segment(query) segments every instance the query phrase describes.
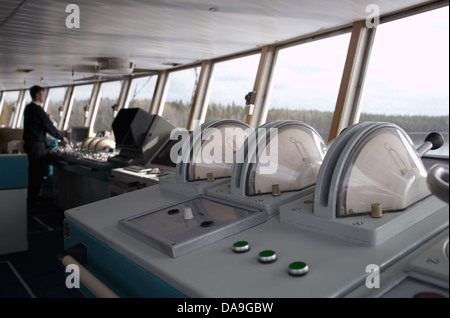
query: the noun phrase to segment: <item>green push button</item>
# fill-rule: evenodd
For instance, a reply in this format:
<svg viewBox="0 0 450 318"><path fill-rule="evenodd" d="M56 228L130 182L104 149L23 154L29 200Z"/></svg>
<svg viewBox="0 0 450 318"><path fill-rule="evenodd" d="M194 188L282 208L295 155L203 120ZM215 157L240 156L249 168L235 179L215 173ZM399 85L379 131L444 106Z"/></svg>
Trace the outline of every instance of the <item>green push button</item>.
<svg viewBox="0 0 450 318"><path fill-rule="evenodd" d="M258 258L258 260L262 263L271 263L275 261L276 261L277 257L275 251L269 250L265 250L261 252L260 251Z"/></svg>
<svg viewBox="0 0 450 318"><path fill-rule="evenodd" d="M234 242L232 250L236 253L243 253L249 251L250 247L247 241L239 241L235 243Z"/></svg>
<svg viewBox="0 0 450 318"><path fill-rule="evenodd" d="M303 262L294 262L289 265L288 272L290 275L297 276L302 276L306 274L309 270L309 268L307 264Z"/></svg>

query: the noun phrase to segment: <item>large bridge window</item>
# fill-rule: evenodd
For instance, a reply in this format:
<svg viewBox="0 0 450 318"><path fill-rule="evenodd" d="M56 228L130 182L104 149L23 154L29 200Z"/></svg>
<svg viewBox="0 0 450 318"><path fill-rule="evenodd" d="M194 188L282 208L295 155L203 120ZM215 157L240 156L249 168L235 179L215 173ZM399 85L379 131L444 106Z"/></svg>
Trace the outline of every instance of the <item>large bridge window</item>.
<svg viewBox="0 0 450 318"><path fill-rule="evenodd" d="M74 87L73 98L73 102L72 109L69 122L70 127L80 127L84 126L86 115L85 113L88 109L93 88L93 84L88 85L80 85Z"/></svg>
<svg viewBox="0 0 450 318"><path fill-rule="evenodd" d="M62 112L64 101L66 91L67 87L58 87L56 88L50 88L48 92L48 103L46 109L46 111L52 121L57 128L60 119L60 115L62 115ZM29 91L28 90L25 96L25 97L29 96ZM31 96L30 99L31 101Z"/></svg>
<svg viewBox="0 0 450 318"><path fill-rule="evenodd" d="M408 133L417 147L422 144L427 134L432 131L437 131L444 135L445 142L444 146L437 150L431 151L427 154L449 156L449 6L379 25L377 29L361 101L361 109L360 122L377 120L392 122L398 125Z"/></svg>
<svg viewBox="0 0 450 318"><path fill-rule="evenodd" d="M94 133L111 132L111 125L113 121L114 117L113 118L114 112L113 106L117 105L122 85L122 81L115 81L111 82L106 82L102 84L101 91L101 97L98 109L94 126Z"/></svg>
<svg viewBox="0 0 450 318"><path fill-rule="evenodd" d="M152 76L148 77L142 77L133 79L131 85L129 93L129 101L128 108L141 108L147 112L149 111L156 83L157 76Z"/></svg>
<svg viewBox="0 0 450 318"><path fill-rule="evenodd" d="M3 93L3 106L1 110L0 119L0 127L7 127L11 126L10 120L13 114L14 109L17 108L17 104L19 95L19 91L8 91Z"/></svg>
<svg viewBox="0 0 450 318"><path fill-rule="evenodd" d="M350 38L350 34L344 34L290 47L284 48L279 50L276 64L272 81L272 92L266 122L280 119L287 120L299 120L309 124L317 130L323 139L327 140L340 85Z"/></svg>
<svg viewBox="0 0 450 318"><path fill-rule="evenodd" d="M249 56L237 58L221 62L215 63L214 67L213 78L211 82L210 97L207 111L205 121L220 118L235 119L243 121L246 119L245 108L246 103L245 98L246 94L253 89L259 61L261 54L255 54Z"/></svg>
<svg viewBox="0 0 450 318"><path fill-rule="evenodd" d="M171 72L169 75L169 86L166 100L162 116L164 118L177 127L186 128L188 123L189 115L192 106L193 98L195 91L200 71L200 67L196 67L183 70Z"/></svg>
<svg viewBox="0 0 450 318"><path fill-rule="evenodd" d="M26 107L32 100L30 93L30 90L25 90L24 92L23 99L22 99L19 94L19 99L16 104L16 110L14 111L19 111L22 113L18 114L17 119L14 119L15 115L10 118L10 126L12 123L12 127L19 128L23 128L23 114ZM13 124L12 120L16 120L18 122L14 123Z"/></svg>

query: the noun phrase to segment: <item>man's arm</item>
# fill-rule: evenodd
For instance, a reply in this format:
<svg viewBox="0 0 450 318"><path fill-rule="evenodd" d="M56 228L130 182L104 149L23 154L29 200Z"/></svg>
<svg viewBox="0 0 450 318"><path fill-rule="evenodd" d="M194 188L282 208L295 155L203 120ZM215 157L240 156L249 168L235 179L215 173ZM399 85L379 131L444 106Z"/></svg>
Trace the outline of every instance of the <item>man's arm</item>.
<svg viewBox="0 0 450 318"><path fill-rule="evenodd" d="M53 124L50 119L48 115L43 111L45 110L41 110L39 113L39 115L40 119L43 124L45 131L47 132L54 137L58 139L62 140L66 142L68 141L66 137L63 136Z"/></svg>

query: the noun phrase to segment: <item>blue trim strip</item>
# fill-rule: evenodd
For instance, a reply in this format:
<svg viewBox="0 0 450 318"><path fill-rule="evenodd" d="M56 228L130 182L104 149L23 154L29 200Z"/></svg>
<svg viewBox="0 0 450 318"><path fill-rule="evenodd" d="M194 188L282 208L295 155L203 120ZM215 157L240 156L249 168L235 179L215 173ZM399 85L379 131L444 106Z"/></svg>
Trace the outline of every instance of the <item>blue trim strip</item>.
<svg viewBox="0 0 450 318"><path fill-rule="evenodd" d="M186 298L186 296L174 288L117 252L103 243L99 241L76 225L67 220L64 221L70 225L70 238L64 238L64 248L67 249L79 243L81 243L87 247L88 259L88 263L84 266L94 275L121 297L144 298ZM81 292L87 297L92 297L92 294L81 287Z"/></svg>

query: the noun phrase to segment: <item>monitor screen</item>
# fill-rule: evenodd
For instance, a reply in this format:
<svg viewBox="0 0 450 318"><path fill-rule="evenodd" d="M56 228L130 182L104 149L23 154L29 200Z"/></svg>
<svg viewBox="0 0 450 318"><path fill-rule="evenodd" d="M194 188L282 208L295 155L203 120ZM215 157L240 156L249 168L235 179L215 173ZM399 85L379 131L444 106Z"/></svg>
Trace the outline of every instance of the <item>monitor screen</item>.
<svg viewBox="0 0 450 318"><path fill-rule="evenodd" d="M70 141L74 144L76 144L82 142L89 137L89 127L72 127L71 130L70 137Z"/></svg>
<svg viewBox="0 0 450 318"><path fill-rule="evenodd" d="M112 124L112 126L116 142L116 147L119 148L137 149L141 148L143 142L144 142L146 135L150 128L154 119L154 115L152 115L139 108L130 108L126 109L121 109L118 113Z"/></svg>

